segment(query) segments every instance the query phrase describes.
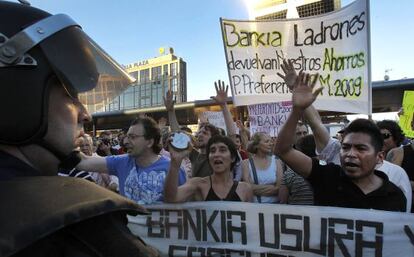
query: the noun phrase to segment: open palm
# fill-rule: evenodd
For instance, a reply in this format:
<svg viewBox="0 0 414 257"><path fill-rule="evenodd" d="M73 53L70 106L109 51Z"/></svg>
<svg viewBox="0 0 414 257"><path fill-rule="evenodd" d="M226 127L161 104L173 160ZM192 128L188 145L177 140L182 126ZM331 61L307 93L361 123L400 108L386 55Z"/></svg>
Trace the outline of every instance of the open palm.
<svg viewBox="0 0 414 257"><path fill-rule="evenodd" d="M163 97L165 108L166 106L167 111L170 111L174 109L174 107L173 92L170 90L168 90L166 94L167 95Z"/></svg>
<svg viewBox="0 0 414 257"><path fill-rule="evenodd" d="M300 73L296 80L294 84L292 95L292 105L295 107L302 108L300 109L305 109L309 106L316 100L317 96L323 89L322 87L319 88L315 90L314 89L316 83L318 78L318 74L316 74L314 79L312 81L310 74Z"/></svg>
<svg viewBox="0 0 414 257"><path fill-rule="evenodd" d="M296 80L298 76L291 60L286 61L286 59L284 59L282 64L281 67L284 73L284 75L280 73L277 73L277 75L283 79L290 90L293 90Z"/></svg>
<svg viewBox="0 0 414 257"><path fill-rule="evenodd" d="M228 96L228 86L229 85L225 86L224 81L218 80L219 81L215 82L216 96L210 97L215 100L215 102L219 105L223 105L226 103Z"/></svg>

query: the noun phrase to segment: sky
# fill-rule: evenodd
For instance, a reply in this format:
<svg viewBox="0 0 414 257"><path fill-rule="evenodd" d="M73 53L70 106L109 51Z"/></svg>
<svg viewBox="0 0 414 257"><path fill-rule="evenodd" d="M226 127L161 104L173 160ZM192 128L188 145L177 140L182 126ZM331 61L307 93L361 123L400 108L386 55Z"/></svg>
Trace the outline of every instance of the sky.
<svg viewBox="0 0 414 257"><path fill-rule="evenodd" d="M70 16L83 27L83 30L114 58L119 64L129 64L158 56L158 48L163 47L173 47L176 55L183 58L187 63L187 88L188 101L207 99L215 93L214 82L219 79L229 82L219 20L219 18L249 20L246 0L210 0L206 1L198 0L99 0L29 0L32 6L42 9L53 14L64 13ZM414 78L414 71L412 64L414 57L414 50L410 50L414 41L413 24L411 20L414 7L414 1L410 0L371 0L371 29L372 81L383 80L386 69L391 80L406 78ZM353 0L342 0L342 6L349 4Z"/></svg>

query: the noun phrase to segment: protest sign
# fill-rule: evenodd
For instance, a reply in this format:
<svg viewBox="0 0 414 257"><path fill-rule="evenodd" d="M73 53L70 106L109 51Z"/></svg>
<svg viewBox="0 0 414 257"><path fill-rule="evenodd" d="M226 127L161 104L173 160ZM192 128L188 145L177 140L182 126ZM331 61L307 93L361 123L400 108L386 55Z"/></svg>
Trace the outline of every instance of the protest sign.
<svg viewBox="0 0 414 257"><path fill-rule="evenodd" d="M250 132L252 135L257 132L264 132L272 137L276 137L278 135L279 131L286 120L292 109L292 105L290 101L285 102L264 104L250 105L248 107L250 127Z"/></svg>
<svg viewBox="0 0 414 257"><path fill-rule="evenodd" d="M221 26L231 89L235 106L285 101L291 100L291 94L283 79L277 76L277 72L283 73L281 66L284 58L291 60L296 71L302 70L313 74L320 73L318 85L325 87L315 103L316 108L324 110L371 114L371 102L369 40L369 17L367 0L358 0L340 10L323 15L298 19L266 21L238 21L221 19Z"/></svg>
<svg viewBox="0 0 414 257"><path fill-rule="evenodd" d="M132 233L140 237L147 243L158 249L162 256L251 256L270 257L293 256L297 257L324 256L387 257L403 256L408 257L414 257L414 215L407 213L327 207L245 203L239 202L191 202L193 203L145 206L151 212L149 216L129 217L129 227Z"/></svg>
<svg viewBox="0 0 414 257"><path fill-rule="evenodd" d="M208 121L208 122L216 127L221 128L227 133L227 131L224 116L222 112L207 111L199 114L200 118L200 120ZM236 132L237 134L239 130L235 123L233 123Z"/></svg>
<svg viewBox="0 0 414 257"><path fill-rule="evenodd" d="M399 124L402 129L406 137L414 138L414 130L412 130L411 123L413 122L414 106L414 91L405 91L404 93L402 106L404 111L404 114L400 116Z"/></svg>

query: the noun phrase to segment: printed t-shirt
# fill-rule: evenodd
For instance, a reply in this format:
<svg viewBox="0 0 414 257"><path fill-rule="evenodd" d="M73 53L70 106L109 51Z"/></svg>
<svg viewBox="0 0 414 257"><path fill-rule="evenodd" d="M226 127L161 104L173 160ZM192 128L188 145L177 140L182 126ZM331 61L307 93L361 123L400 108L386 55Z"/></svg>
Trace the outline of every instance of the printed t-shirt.
<svg viewBox="0 0 414 257"><path fill-rule="evenodd" d="M135 162L135 158L125 154L126 155L108 156L106 158L107 167L110 175L116 175L119 179L119 186L120 194L140 204L151 204L163 202L163 192L165 179L170 166L170 161L164 157L160 156L158 160L146 167L139 167ZM180 167L179 176L179 181L178 185L183 185L186 181L186 176L184 171Z"/></svg>

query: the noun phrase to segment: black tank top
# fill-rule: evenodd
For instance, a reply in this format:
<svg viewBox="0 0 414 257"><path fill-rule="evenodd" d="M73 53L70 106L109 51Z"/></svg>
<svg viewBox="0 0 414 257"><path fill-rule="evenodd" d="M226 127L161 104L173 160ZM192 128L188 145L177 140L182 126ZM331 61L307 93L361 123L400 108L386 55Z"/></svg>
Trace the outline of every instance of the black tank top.
<svg viewBox="0 0 414 257"><path fill-rule="evenodd" d="M223 199L219 198L212 188L212 183L211 176L209 176L210 180L210 189L205 200L206 201L237 201L241 202L241 200L237 193L236 194L236 189L238 185L238 181L234 181L232 186L227 196Z"/></svg>
<svg viewBox="0 0 414 257"><path fill-rule="evenodd" d="M414 180L414 151L412 147L412 145L407 145L403 147L404 155L403 160L401 166L406 172L410 180Z"/></svg>

